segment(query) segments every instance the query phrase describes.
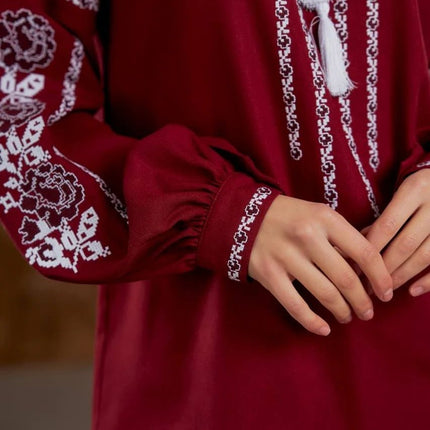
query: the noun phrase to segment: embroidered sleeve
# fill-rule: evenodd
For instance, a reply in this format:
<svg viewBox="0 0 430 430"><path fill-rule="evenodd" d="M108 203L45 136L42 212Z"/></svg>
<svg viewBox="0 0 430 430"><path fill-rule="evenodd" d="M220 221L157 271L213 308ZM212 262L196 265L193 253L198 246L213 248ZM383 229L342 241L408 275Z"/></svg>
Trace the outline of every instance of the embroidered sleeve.
<svg viewBox="0 0 430 430"><path fill-rule="evenodd" d="M0 15L0 217L10 235L28 262L46 276L76 282L103 282L128 281L206 268L234 280L246 280L249 254L258 227L271 202L281 191L279 184L259 170L248 156L242 154L230 143L221 138L198 136L182 125L169 124L140 139L134 139L114 133L108 125L96 119L104 101L102 88L95 70L95 26L87 25L90 19L95 20L98 0L58 0L48 8L43 0L22 1L8 0Z"/></svg>

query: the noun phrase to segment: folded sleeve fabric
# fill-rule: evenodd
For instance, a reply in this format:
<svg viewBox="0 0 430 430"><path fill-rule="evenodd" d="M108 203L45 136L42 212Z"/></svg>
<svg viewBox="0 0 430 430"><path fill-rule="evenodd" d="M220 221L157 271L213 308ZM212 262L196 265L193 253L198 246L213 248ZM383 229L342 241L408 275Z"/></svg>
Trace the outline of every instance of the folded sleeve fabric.
<svg viewBox="0 0 430 430"><path fill-rule="evenodd" d="M415 43L415 48L409 54L414 57L415 63L419 65L414 71L418 89L414 104L410 106L405 110L405 114L416 120L408 122L410 125L406 131L405 138L408 148L408 152L401 163L399 167L395 183L394 190L397 190L405 178L411 174L425 168L430 168L430 74L429 70L428 57L422 54L426 49L425 42L430 34L426 18L429 14L430 10L426 2L421 1L416 12L420 15L421 21L418 16L416 21L421 23L419 30L421 36ZM427 53L429 50L430 45L427 45Z"/></svg>
<svg viewBox="0 0 430 430"><path fill-rule="evenodd" d="M427 1L429 0L420 0L419 3L421 17L421 21L423 29L423 34L426 45L427 54L427 58L429 61L429 67L430 65L430 2Z"/></svg>
<svg viewBox="0 0 430 430"><path fill-rule="evenodd" d="M415 108L414 117L417 118L416 124L416 128L409 130L409 137L407 141L409 145L409 153L405 159L401 162L398 172L395 184L395 191L399 187L405 178L411 174L425 168L430 168L430 75L424 63L423 64L422 70L417 70L417 79L421 79L420 91L418 93L418 99Z"/></svg>
<svg viewBox="0 0 430 430"><path fill-rule="evenodd" d="M104 283L135 280L190 271L200 266L236 281L252 281L247 272L251 249L260 225L274 198L283 192L277 181L260 170L249 156L238 151L233 144L218 136L200 136L182 124L168 124L140 138L119 135L100 119L104 101L94 11L83 3L77 8L73 1L5 0L0 17L0 209L2 223L28 262L45 276L74 282Z"/></svg>

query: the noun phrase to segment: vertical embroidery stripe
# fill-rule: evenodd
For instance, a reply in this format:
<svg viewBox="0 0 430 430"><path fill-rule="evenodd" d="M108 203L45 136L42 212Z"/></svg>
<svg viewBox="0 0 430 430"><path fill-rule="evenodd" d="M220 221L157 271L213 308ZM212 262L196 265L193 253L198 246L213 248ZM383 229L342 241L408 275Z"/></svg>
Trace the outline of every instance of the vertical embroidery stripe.
<svg viewBox="0 0 430 430"><path fill-rule="evenodd" d="M297 119L296 108L296 97L294 93L293 76L293 69L291 61L291 41L289 25L289 12L286 0L277 0L275 3L275 14L277 18L277 44L279 48L278 53L281 79L283 94L283 100L285 105L286 121L287 127L289 134L290 154L293 159L298 160L303 156L300 141L300 126Z"/></svg>
<svg viewBox="0 0 430 430"><path fill-rule="evenodd" d="M357 147L354 139L351 125L352 120L349 95L339 97L340 108L341 112L341 123L347 139L348 145L364 184L367 192L368 199L372 208L375 217L379 217L380 213L374 194L372 187L368 179L365 171L357 151ZM336 23L335 22L336 29L341 39L343 50L347 67L349 67L349 62L347 57L348 47L348 38L347 15L348 5L346 0L336 0L334 7Z"/></svg>
<svg viewBox="0 0 430 430"><path fill-rule="evenodd" d="M327 102L325 81L324 76L319 63L315 46L306 25L301 7L298 7L298 11L305 36L308 50L308 54L311 60L311 64L316 98L316 112L318 120L318 139L320 144L321 164L321 170L324 175L324 197L332 209L336 209L338 205L338 194L335 181L336 177L335 173L336 169L332 154L333 150L333 138L330 126L330 110Z"/></svg>
<svg viewBox="0 0 430 430"><path fill-rule="evenodd" d="M63 117L74 108L76 100L76 87L80 74L84 57L84 49L82 43L77 39L75 39L73 48L71 54L71 58L69 67L64 79L62 94L62 100L60 105L56 112L49 117L47 123L51 125Z"/></svg>
<svg viewBox="0 0 430 430"><path fill-rule="evenodd" d="M233 243L227 264L228 270L228 276L231 280L240 281L240 274L242 255L243 251L248 240L248 233L251 229L252 225L261 211L259 207L262 203L272 192L270 188L262 186L263 187L258 187L245 208L245 215L242 217L238 227L233 237L234 243Z"/></svg>
<svg viewBox="0 0 430 430"><path fill-rule="evenodd" d="M373 170L376 171L380 163L378 150L377 111L378 108L377 99L378 65L378 54L379 50L378 41L379 15L379 5L378 0L367 0L367 15L366 26L368 39L367 40L367 62L368 66L367 83L367 113L368 119L367 130L367 134L369 150L369 163Z"/></svg>

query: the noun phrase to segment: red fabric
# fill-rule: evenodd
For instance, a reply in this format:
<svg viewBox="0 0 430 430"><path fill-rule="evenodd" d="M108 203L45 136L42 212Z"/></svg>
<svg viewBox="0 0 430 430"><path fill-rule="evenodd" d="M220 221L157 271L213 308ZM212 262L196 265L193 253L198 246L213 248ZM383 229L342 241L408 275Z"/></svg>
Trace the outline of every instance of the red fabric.
<svg viewBox="0 0 430 430"><path fill-rule="evenodd" d="M350 76L358 85L349 98L351 113L315 79L297 4L291 1L215 2L104 1L97 22L92 0L4 0L0 22L1 81L0 130L0 213L4 225L27 260L48 277L78 282L104 283L99 288L93 419L93 430L142 429L320 429L428 428L427 408L430 389L430 325L428 319L430 296L409 298L405 285L388 304L375 300L375 318L368 323L356 319L343 327L296 281L295 285L313 309L332 322L332 332L326 339L309 333L295 322L267 290L247 275L250 254L258 229L273 199L281 193L313 201L329 202L358 229L373 222L376 204L382 211L405 176L430 163L430 90L417 2L411 0L354 2L335 1L331 16L346 16ZM281 76L290 76L288 64L280 67L279 51L290 45L294 95L283 95ZM101 82L94 38L99 31L105 54L104 89ZM373 171L369 157L369 142L378 143L379 167ZM303 157L295 159L289 151L298 129ZM371 50L366 24L378 41L378 51ZM289 38L279 36L284 18L288 17ZM93 118L105 108L105 124ZM379 11L379 20L368 18L369 9ZM303 11L307 27L314 13ZM296 119L285 117L294 104ZM368 123L374 113L377 121L374 130ZM364 169L357 168L354 147ZM374 191L375 205L371 206L369 187ZM369 67L376 67L376 78L369 76ZM337 188L326 188L329 179Z"/></svg>
<svg viewBox="0 0 430 430"><path fill-rule="evenodd" d="M419 4L422 22L422 24L423 32L427 50L427 56L430 60L430 2L427 0L419 0Z"/></svg>

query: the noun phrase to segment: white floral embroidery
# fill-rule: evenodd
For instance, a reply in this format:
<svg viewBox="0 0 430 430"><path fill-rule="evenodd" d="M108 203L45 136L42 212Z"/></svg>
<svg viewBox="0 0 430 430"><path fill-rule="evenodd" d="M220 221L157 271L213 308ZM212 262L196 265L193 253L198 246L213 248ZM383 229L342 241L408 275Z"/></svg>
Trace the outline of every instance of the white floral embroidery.
<svg viewBox="0 0 430 430"><path fill-rule="evenodd" d="M367 196L376 219L380 214L379 210L372 187L364 169L363 165L358 154L357 147L352 131L351 104L348 93L347 95L338 97L340 106L342 127L345 133L348 145L367 192ZM345 60L347 67L349 67L348 52L348 27L347 20L348 2L345 0L336 0L334 5L335 19L336 19L335 26L341 40Z"/></svg>
<svg viewBox="0 0 430 430"><path fill-rule="evenodd" d="M373 170L376 172L380 162L378 148L377 112L378 106L377 93L378 89L377 85L378 79L378 55L379 51L378 40L379 16L379 4L378 0L367 0L367 17L366 24L368 40L367 41L367 62L368 66L367 83L368 100L367 107L368 122L367 127L367 134L369 150L369 163Z"/></svg>
<svg viewBox="0 0 430 430"><path fill-rule="evenodd" d="M430 166L430 161L424 161L419 163L418 164L417 162L416 167L421 168L421 167Z"/></svg>
<svg viewBox="0 0 430 430"><path fill-rule="evenodd" d="M367 176L357 151L357 148L351 126L352 120L349 95L344 96L340 96L339 99L341 114L341 121L351 153L353 157L367 192L368 199L372 208L375 217L379 217L380 213L371 184ZM348 47L348 37L347 16L348 4L346 0L336 0L334 5L335 17L336 20L335 25L341 40L346 64L349 68L349 62L347 57Z"/></svg>
<svg viewBox="0 0 430 430"><path fill-rule="evenodd" d="M296 109L296 97L294 92L293 77L293 69L291 59L291 41L289 23L289 12L286 0L276 0L275 5L275 14L277 18L277 40L281 80L283 93L283 99L285 106L286 120L287 128L289 132L290 152L291 157L296 160L301 159L303 155L300 142L300 126L297 118Z"/></svg>
<svg viewBox="0 0 430 430"><path fill-rule="evenodd" d="M18 127L24 124L44 110L46 104L33 97L40 92L44 85L44 76L39 74L30 74L20 82L16 83L16 70L8 70L10 71L0 78L0 91L7 95L0 100L0 136L6 134L12 126Z"/></svg>
<svg viewBox="0 0 430 430"><path fill-rule="evenodd" d="M324 175L324 197L332 209L336 209L338 205L338 194L335 181L336 177L336 168L333 155L333 138L330 125L330 109L327 102L325 81L323 72L319 63L315 45L309 32L306 25L301 7L298 7L298 11L305 36L307 45L309 58L311 59L311 65L316 98L316 112L318 120L318 139L320 144L321 164L321 170Z"/></svg>
<svg viewBox="0 0 430 430"><path fill-rule="evenodd" d="M98 11L99 9L99 0L65 0L72 3L82 9L86 9L94 11Z"/></svg>
<svg viewBox="0 0 430 430"><path fill-rule="evenodd" d="M88 169L84 166L68 158L63 154L54 146L53 149L55 154L63 158L74 165L82 170L87 174L94 178L94 179L99 185L101 189L109 199L114 208L120 215L123 218L128 222L127 210L125 206L120 199L116 196L105 182L96 174Z"/></svg>
<svg viewBox="0 0 430 430"><path fill-rule="evenodd" d="M109 247L103 247L99 241L94 240L99 218L93 207L89 207L81 213L80 208L85 203L85 194L84 189L74 174L66 171L62 165L51 163L51 154L37 144L45 126L43 118L39 116L29 121L23 134L19 136L16 129L12 127L4 145L0 142L0 172L5 172L7 178L4 184L5 194L0 196L0 204L6 214L14 208L25 214L19 229L23 245L34 244L26 250L26 257L30 263L47 268L60 267L77 272L79 260L92 261L110 254ZM75 232L69 222L80 215L79 228Z"/></svg>
<svg viewBox="0 0 430 430"><path fill-rule="evenodd" d="M71 58L69 67L64 79L62 94L63 97L60 106L54 114L50 115L47 122L49 126L51 125L63 117L74 108L76 100L76 85L79 79L80 74L84 57L84 49L82 43L77 39L75 39L73 48L71 54Z"/></svg>
<svg viewBox="0 0 430 430"><path fill-rule="evenodd" d="M240 223L234 235L234 241L227 264L228 270L228 276L231 280L240 281L240 274L242 255L243 251L248 240L247 232L249 232L253 223L260 212L260 207L262 203L272 192L270 188L262 186L264 187L258 187L245 208L245 214L241 219Z"/></svg>
<svg viewBox="0 0 430 430"><path fill-rule="evenodd" d="M56 45L53 39L53 31L46 20L41 16L33 14L28 9L21 9L16 12L5 11L0 20L0 66L5 70L0 80L0 91L5 95L0 101L0 175L4 178L3 187L0 191L0 206L5 214L15 210L23 214L21 225L18 230L23 245L32 245L26 249L26 257L30 263L47 268L61 267L77 272L79 261L93 261L109 255L110 250L95 239L99 218L93 207L85 207L85 190L74 173L65 170L63 165L52 162L53 155L39 144L45 125L42 115L46 105L35 97L44 89L45 79L43 75L32 73L27 74L20 82L17 78L17 71L29 72L37 67L42 68L47 67L52 60ZM18 38L21 43L26 39L25 52L17 42ZM79 223L77 229L73 228L71 221L78 219Z"/></svg>
<svg viewBox="0 0 430 430"><path fill-rule="evenodd" d="M30 72L37 68L45 68L51 63L56 49L56 44L54 38L55 33L53 29L45 18L40 15L34 14L29 9L20 9L14 12L10 10L5 11L1 14L0 25L0 66L7 70L10 68L17 69L23 72Z"/></svg>

